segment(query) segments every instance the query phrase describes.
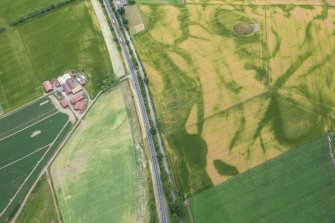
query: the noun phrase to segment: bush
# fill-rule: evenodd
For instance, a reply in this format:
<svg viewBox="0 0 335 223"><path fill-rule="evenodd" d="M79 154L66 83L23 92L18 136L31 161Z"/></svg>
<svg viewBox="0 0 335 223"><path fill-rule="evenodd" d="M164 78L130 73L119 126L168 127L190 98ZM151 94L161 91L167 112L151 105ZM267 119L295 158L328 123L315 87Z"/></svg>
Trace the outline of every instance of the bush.
<svg viewBox="0 0 335 223"><path fill-rule="evenodd" d="M156 135L157 132L155 128L153 127L150 128L150 132L152 135Z"/></svg>

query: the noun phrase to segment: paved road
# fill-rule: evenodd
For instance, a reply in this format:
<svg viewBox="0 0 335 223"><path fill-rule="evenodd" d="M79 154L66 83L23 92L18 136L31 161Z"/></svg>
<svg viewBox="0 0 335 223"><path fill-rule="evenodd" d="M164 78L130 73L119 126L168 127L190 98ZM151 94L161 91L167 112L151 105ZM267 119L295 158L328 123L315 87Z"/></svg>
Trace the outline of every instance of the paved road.
<svg viewBox="0 0 335 223"><path fill-rule="evenodd" d="M158 197L155 198L158 199L158 209L160 220L160 222L165 223L169 222L169 216L164 194L164 193L160 176L159 166L154 145L152 136L150 132L150 126L148 117L145 106L136 72L131 60L130 54L126 44L124 36L120 29L118 22L110 4L108 0L102 0L108 13L108 15L112 22L113 27L116 33L125 56L126 62L129 68L131 75L131 83L136 91L136 95L140 104L141 112L144 123L149 146L150 157L152 162L153 168L153 175L155 179L156 188Z"/></svg>
<svg viewBox="0 0 335 223"><path fill-rule="evenodd" d="M147 97L147 101L149 110L149 113L153 123L153 125L157 130L157 136L159 149L161 153L165 157L167 157L165 153L164 147L162 141L159 128L157 128L157 124L155 116L155 114L148 87L145 83L144 88ZM122 20L121 21L121 29L122 27L126 36L125 37L129 42L130 49L134 52L134 55L135 59L139 66L139 69L138 69L142 79L146 78L145 77L144 71L134 47L130 37L128 33L124 27ZM169 166L167 159L163 159L164 170L165 170L168 175L169 183L174 184ZM176 199L176 195L174 190L171 190L172 197L174 202Z"/></svg>

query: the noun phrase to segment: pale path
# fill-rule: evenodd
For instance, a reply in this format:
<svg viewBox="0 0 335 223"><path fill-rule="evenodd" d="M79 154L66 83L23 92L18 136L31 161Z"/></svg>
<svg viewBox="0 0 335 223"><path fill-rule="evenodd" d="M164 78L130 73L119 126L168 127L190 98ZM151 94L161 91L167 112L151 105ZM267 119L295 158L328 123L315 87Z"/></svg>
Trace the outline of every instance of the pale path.
<svg viewBox="0 0 335 223"><path fill-rule="evenodd" d="M125 71L123 64L122 59L117 48L116 44L113 39L113 36L110 29L104 13L99 2L99 0L91 0L93 7L98 19L103 36L107 47L110 58L113 68L114 72L118 78L120 78L126 74Z"/></svg>
<svg viewBox="0 0 335 223"><path fill-rule="evenodd" d="M43 149L50 145L51 144L48 144L44 146L39 148L32 152L28 154L23 157L20 158L16 160L1 167L0 166L0 170L1 170L9 166L22 160L30 156Z"/></svg>

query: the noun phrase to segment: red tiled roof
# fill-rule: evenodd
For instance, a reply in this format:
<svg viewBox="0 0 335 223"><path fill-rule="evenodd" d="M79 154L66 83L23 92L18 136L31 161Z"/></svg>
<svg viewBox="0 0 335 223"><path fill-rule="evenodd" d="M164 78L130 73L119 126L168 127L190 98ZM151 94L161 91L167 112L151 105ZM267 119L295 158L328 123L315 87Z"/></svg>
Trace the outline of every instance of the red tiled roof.
<svg viewBox="0 0 335 223"><path fill-rule="evenodd" d="M67 100L66 99L62 99L60 102L60 104L61 104L63 108L67 107L69 104Z"/></svg>
<svg viewBox="0 0 335 223"><path fill-rule="evenodd" d="M85 102L81 101L80 101L76 103L74 107L75 110L80 110L80 111L84 110L85 106Z"/></svg>
<svg viewBox="0 0 335 223"><path fill-rule="evenodd" d="M43 86L46 92L49 92L53 90L52 83L51 85L50 81L46 80L48 81L44 81L43 84Z"/></svg>
<svg viewBox="0 0 335 223"><path fill-rule="evenodd" d="M83 99L84 99L84 95L80 94L80 95L75 96L71 98L71 103L75 103Z"/></svg>

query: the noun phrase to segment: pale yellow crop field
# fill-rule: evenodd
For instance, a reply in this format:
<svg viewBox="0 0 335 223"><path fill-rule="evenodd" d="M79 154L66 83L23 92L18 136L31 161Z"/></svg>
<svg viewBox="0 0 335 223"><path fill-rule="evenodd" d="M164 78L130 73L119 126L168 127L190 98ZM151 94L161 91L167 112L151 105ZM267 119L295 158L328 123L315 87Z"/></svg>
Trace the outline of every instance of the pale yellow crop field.
<svg viewBox="0 0 335 223"><path fill-rule="evenodd" d="M262 4L268 1L256 1L260 4L248 5L229 4L226 0L224 5L209 1L201 4L187 4L183 6L158 6L141 5L140 10L148 26L148 31L134 37L136 45L149 78L149 82L169 158L179 190L187 194L192 194L223 182L239 173L244 172L320 135L325 131L333 128L333 114L335 102L330 93L335 90L334 75L334 23L335 9L327 6L317 6L307 5L313 1L306 1L300 6L292 5L281 5ZM241 23L253 25L254 34L244 35L235 32L235 25Z"/></svg>

